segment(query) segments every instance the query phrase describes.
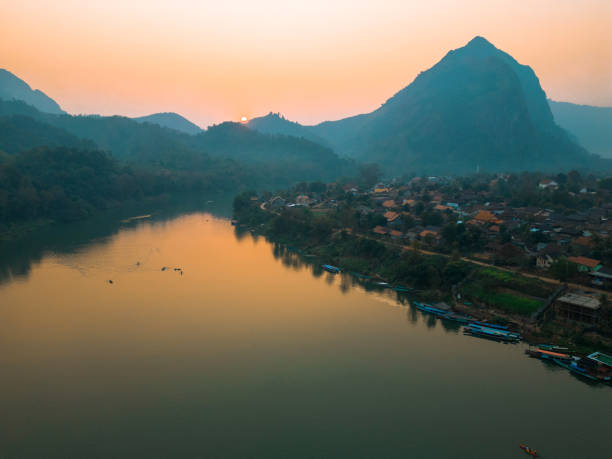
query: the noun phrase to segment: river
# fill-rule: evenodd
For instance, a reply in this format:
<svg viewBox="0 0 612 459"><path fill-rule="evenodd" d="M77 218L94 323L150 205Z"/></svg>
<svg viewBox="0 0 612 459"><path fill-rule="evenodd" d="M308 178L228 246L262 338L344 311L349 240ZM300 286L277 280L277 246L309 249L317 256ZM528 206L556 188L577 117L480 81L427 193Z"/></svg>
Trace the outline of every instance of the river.
<svg viewBox="0 0 612 459"><path fill-rule="evenodd" d="M149 217L126 221L126 215L113 215L64 226L59 225L0 248L0 458L517 458L526 457L518 443L535 447L544 458L606 458L610 452L608 435L612 424L612 387L588 384L557 367L524 356L524 345L506 345L463 335L459 329L422 314L389 290L367 291L347 276L329 274L305 263L293 253L250 234L241 234L229 223L230 199L211 198L214 202L199 201L199 207L155 212Z"/></svg>

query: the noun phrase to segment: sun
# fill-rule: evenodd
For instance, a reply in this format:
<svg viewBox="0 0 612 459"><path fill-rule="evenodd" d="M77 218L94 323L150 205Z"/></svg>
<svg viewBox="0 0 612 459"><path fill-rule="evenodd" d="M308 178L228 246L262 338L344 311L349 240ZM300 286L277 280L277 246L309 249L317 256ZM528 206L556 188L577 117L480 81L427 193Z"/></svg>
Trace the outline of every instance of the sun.
<svg viewBox="0 0 612 459"><path fill-rule="evenodd" d="M242 116L241 118L241 122L244 123L246 123L248 119L247 118L246 116Z"/></svg>

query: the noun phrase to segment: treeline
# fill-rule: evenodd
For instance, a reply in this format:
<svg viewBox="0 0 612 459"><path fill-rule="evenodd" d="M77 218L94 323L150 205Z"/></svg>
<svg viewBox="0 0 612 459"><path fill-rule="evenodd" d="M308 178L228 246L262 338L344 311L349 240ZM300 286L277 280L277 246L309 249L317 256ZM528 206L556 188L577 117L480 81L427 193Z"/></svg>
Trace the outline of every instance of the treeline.
<svg viewBox="0 0 612 459"><path fill-rule="evenodd" d="M190 191L220 191L237 189L243 186L255 185L258 180L264 180L264 172L249 168L230 160L219 160L207 159L206 167L199 170L172 171L160 168L139 167L123 164L104 152L97 150L85 150L67 147L41 147L14 155L0 154L0 232L9 229L12 225L35 219L46 219L68 221L85 217L98 210L115 206L120 203L168 193Z"/></svg>

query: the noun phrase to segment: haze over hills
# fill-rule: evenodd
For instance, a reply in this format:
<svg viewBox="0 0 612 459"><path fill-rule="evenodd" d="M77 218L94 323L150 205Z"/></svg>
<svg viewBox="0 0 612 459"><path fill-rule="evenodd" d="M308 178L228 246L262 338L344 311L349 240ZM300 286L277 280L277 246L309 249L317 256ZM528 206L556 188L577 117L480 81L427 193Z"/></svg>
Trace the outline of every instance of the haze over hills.
<svg viewBox="0 0 612 459"><path fill-rule="evenodd" d="M161 113L157 113L146 116L131 118L140 123L147 122L172 129L192 135L198 134L202 132L201 128L184 117L174 112L165 112Z"/></svg>
<svg viewBox="0 0 612 459"><path fill-rule="evenodd" d="M409 85L393 96L374 112L311 126L303 126L303 136L312 135L320 136L339 153L364 161L379 162L386 170L437 173L464 173L478 170L545 170L581 167L596 159L571 139L564 130L557 126L537 77L531 68L520 64L508 54L496 48L484 38L476 37L463 47L449 52L443 59L430 69L422 73ZM252 126L262 125L262 120L253 120Z"/></svg>
<svg viewBox="0 0 612 459"><path fill-rule="evenodd" d="M549 100L549 104L555 119L556 123L575 136L579 143L591 152L608 158L612 158L612 107L599 107L584 105L579 105L566 102L560 102Z"/></svg>
<svg viewBox="0 0 612 459"><path fill-rule="evenodd" d="M0 99L9 100L21 100L43 112L57 114L61 114L65 113L55 101L38 89L34 90L25 82L10 72L4 69L0 69Z"/></svg>

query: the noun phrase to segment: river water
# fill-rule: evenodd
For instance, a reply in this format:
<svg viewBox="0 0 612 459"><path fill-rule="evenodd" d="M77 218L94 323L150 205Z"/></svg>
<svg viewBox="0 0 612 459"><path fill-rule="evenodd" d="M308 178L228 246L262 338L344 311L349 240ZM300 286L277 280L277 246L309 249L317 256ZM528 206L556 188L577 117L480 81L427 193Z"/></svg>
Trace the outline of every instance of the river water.
<svg viewBox="0 0 612 459"><path fill-rule="evenodd" d="M423 315L391 291L366 291L349 277L329 274L303 262L294 254L250 234L238 234L229 221L230 199L215 199L198 207L155 213L150 217L121 222L126 216L111 215L67 226L57 226L0 248L0 458L526 458L518 443L527 443L545 458L610 458L609 432L612 426L612 388L585 383L560 368L525 357L522 345L506 345L463 335L459 329Z"/></svg>

